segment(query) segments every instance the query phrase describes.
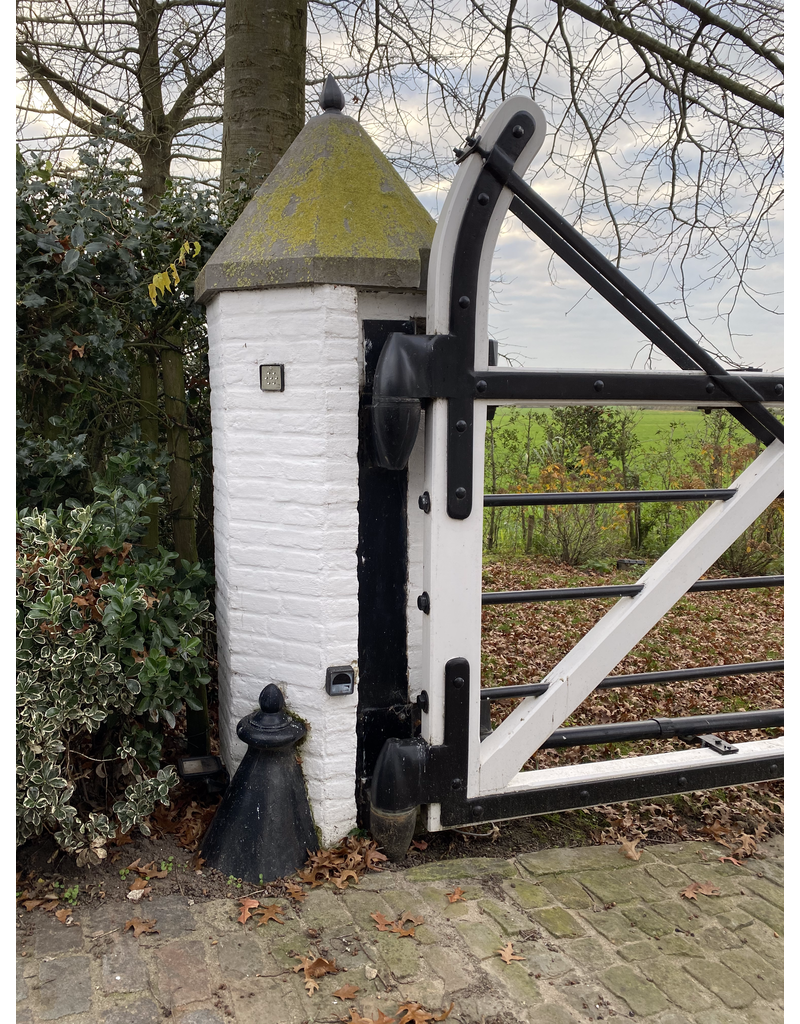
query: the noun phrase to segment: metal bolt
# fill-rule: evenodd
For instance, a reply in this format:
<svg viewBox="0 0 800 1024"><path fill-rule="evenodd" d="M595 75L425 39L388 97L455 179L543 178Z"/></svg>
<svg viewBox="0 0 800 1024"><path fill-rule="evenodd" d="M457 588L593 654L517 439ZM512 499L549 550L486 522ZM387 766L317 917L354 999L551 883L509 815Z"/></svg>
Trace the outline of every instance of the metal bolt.
<svg viewBox="0 0 800 1024"><path fill-rule="evenodd" d="M687 780L685 776L680 776L677 781L680 786L684 786L687 784Z"/></svg>
<svg viewBox="0 0 800 1024"><path fill-rule="evenodd" d="M464 677L458 676L453 679L453 684L454 688L459 689L463 687L465 682Z"/></svg>
<svg viewBox="0 0 800 1024"><path fill-rule="evenodd" d="M525 133L524 128L520 125L515 125L512 129L512 133L513 137L517 138L521 138Z"/></svg>
<svg viewBox="0 0 800 1024"><path fill-rule="evenodd" d="M715 384L711 382L707 384L705 389L708 394L712 393L715 389Z"/></svg>
<svg viewBox="0 0 800 1024"><path fill-rule="evenodd" d="M462 419L457 421L456 425L456 429L459 433L463 433L467 428L467 422Z"/></svg>
<svg viewBox="0 0 800 1024"><path fill-rule="evenodd" d="M455 491L455 497L460 500L463 500L466 496L466 489L463 487L458 487Z"/></svg>
<svg viewBox="0 0 800 1024"><path fill-rule="evenodd" d="M779 769L777 764L772 764L769 769L771 774L777 774L779 770Z"/></svg>
<svg viewBox="0 0 800 1024"><path fill-rule="evenodd" d="M428 592L424 592L417 597L417 605L419 610L428 615L430 611L430 600Z"/></svg>
<svg viewBox="0 0 800 1024"><path fill-rule="evenodd" d="M588 800L590 796L589 791L587 790L582 790L579 795L581 800Z"/></svg>
<svg viewBox="0 0 800 1024"><path fill-rule="evenodd" d="M464 151L462 149L458 148L454 148L453 153L454 151L455 157L459 159L464 155Z"/></svg>
<svg viewBox="0 0 800 1024"><path fill-rule="evenodd" d="M487 205L490 199L489 195L485 193L480 193L477 197L477 203L483 206Z"/></svg>
<svg viewBox="0 0 800 1024"><path fill-rule="evenodd" d="M463 786L463 781L459 778L455 778L452 782L452 789L455 791L460 790Z"/></svg>
<svg viewBox="0 0 800 1024"><path fill-rule="evenodd" d="M487 390L488 386L487 382L482 379L477 381L476 386L476 391L482 394Z"/></svg>
<svg viewBox="0 0 800 1024"><path fill-rule="evenodd" d="M426 491L418 497L418 502L419 507L424 513L429 514L431 507L431 501L429 492Z"/></svg>
<svg viewBox="0 0 800 1024"><path fill-rule="evenodd" d="M470 305L470 298L467 296L461 296L458 301L458 305L462 308L467 309Z"/></svg>
<svg viewBox="0 0 800 1024"><path fill-rule="evenodd" d="M782 395L784 390L784 386L783 385L779 383L780 384L776 384L774 388L774 392L778 395Z"/></svg>
<svg viewBox="0 0 800 1024"><path fill-rule="evenodd" d="M603 390L604 386L604 381L600 380L595 381L593 386L595 391L599 392Z"/></svg>
<svg viewBox="0 0 800 1024"><path fill-rule="evenodd" d="M472 809L472 816L477 819L483 815L484 809L482 805L475 805Z"/></svg>

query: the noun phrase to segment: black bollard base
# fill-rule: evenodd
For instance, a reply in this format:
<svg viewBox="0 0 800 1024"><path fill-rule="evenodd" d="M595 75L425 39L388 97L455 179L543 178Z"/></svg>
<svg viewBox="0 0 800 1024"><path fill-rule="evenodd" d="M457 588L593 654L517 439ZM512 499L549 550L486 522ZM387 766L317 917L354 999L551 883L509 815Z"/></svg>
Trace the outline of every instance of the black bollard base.
<svg viewBox="0 0 800 1024"><path fill-rule="evenodd" d="M286 715L283 696L277 686L270 684L262 691L259 701L261 710L245 717L239 724L236 734L248 744L248 750L225 794L202 844L201 854L208 866L251 883L262 885L292 874L306 862L309 853L319 849L300 767L293 748L306 733L305 725Z"/></svg>

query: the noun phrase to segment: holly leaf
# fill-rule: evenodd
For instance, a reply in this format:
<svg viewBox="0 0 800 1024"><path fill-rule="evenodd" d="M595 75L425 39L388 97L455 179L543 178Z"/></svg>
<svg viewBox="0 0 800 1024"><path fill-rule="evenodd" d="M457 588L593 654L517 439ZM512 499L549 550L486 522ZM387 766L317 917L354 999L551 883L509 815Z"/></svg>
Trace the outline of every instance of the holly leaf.
<svg viewBox="0 0 800 1024"><path fill-rule="evenodd" d="M505 946L500 949L496 950L502 960L507 964L511 963L513 961L518 961L526 959L525 957L513 953L513 944L509 941Z"/></svg>
<svg viewBox="0 0 800 1024"><path fill-rule="evenodd" d="M381 912L369 914L371 918L376 921L377 927L379 931L389 931L395 923L386 918Z"/></svg>
<svg viewBox="0 0 800 1024"><path fill-rule="evenodd" d="M123 933L127 932L129 929L133 929L134 937L138 939L141 934L158 934L158 930L154 927L157 922L156 919L142 921L140 918L134 918L125 922L125 926L123 929Z"/></svg>
<svg viewBox="0 0 800 1024"><path fill-rule="evenodd" d="M460 887L456 887L453 892L446 893L447 896L450 903L454 903L460 900L466 901L463 895L464 889L463 891Z"/></svg>
<svg viewBox="0 0 800 1024"><path fill-rule="evenodd" d="M632 840L630 840L623 838L620 849L621 853L628 859L634 861L638 861L641 857L641 851L634 849L640 840L640 836Z"/></svg>
<svg viewBox="0 0 800 1024"><path fill-rule="evenodd" d="M279 924L284 924L285 920L280 915L286 912L277 905L273 905L265 906L260 906L254 911L254 915L258 915L260 918L258 926L266 925L268 921L273 920Z"/></svg>
<svg viewBox="0 0 800 1024"><path fill-rule="evenodd" d="M333 995L343 1000L349 1000L354 998L356 993L359 989L358 987L352 984L346 984L333 992Z"/></svg>
<svg viewBox="0 0 800 1024"><path fill-rule="evenodd" d="M237 919L239 923L245 924L248 919L252 916L251 911L254 908L259 906L259 901L249 897L245 897L238 899L241 906L241 911Z"/></svg>

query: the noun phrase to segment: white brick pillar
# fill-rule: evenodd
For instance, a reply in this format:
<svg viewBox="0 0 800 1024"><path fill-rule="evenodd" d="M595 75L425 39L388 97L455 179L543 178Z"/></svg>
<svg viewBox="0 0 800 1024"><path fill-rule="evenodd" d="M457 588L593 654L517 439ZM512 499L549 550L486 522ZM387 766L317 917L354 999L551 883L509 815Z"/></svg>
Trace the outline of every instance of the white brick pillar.
<svg viewBox="0 0 800 1024"><path fill-rule="evenodd" d="M259 692L270 682L281 687L288 709L305 720L310 729L300 751L313 816L323 845L334 843L356 825L355 778L357 694L331 697L325 691L326 668L358 664L358 409L363 370L363 319L406 319L424 315L424 294L420 289L420 250L430 246L434 223L362 129L335 106L311 119L199 275L195 293L207 306L213 443L217 619L222 756L232 774L246 750L235 734L238 721L256 708ZM265 364L283 366L284 391L262 391L258 367Z"/></svg>

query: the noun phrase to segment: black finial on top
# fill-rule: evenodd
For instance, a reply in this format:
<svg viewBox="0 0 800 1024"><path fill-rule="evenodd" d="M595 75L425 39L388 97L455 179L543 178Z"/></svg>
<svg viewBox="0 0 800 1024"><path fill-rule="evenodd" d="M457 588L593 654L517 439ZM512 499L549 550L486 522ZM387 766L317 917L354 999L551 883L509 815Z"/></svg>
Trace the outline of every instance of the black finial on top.
<svg viewBox="0 0 800 1024"><path fill-rule="evenodd" d="M274 684L268 684L261 692L259 699L261 711L266 714L275 714L283 710L285 703L283 695L278 687Z"/></svg>
<svg viewBox="0 0 800 1024"><path fill-rule="evenodd" d="M333 75L329 74L326 80L322 91L320 95L320 104L324 112L340 112L343 108L345 103L343 94Z"/></svg>

